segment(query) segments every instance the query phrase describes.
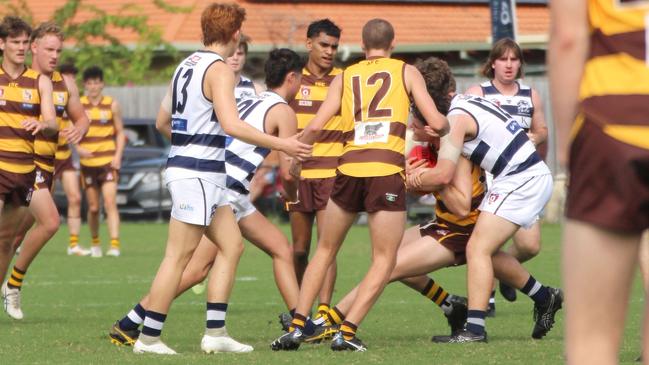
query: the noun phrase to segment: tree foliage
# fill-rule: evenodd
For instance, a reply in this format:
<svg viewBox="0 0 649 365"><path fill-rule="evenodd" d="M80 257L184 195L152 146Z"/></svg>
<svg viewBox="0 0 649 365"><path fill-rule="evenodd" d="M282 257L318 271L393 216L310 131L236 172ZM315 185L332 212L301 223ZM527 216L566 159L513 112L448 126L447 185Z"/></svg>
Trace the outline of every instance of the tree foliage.
<svg viewBox="0 0 649 365"><path fill-rule="evenodd" d="M82 0L69 0L55 11L51 19L62 27L66 37L66 42L74 45L64 49L61 62L73 63L81 70L93 65L103 67L105 80L108 84L121 85L130 83L141 84L156 82L162 80L166 81L170 72L166 69L174 65L177 58L177 51L172 45L162 39L161 29L152 27L147 23L148 17L136 3L125 5L115 13L109 13L96 6L86 3ZM29 21L34 20L26 0L0 0L0 7L3 13L20 16ZM168 12L190 12L192 7L182 7L170 5L163 0L153 0L154 5ZM137 40L134 44L124 44L112 34L117 30L132 32ZM152 69L154 57L168 60L166 67L157 65L155 70ZM78 20L80 12L84 14L83 20Z"/></svg>

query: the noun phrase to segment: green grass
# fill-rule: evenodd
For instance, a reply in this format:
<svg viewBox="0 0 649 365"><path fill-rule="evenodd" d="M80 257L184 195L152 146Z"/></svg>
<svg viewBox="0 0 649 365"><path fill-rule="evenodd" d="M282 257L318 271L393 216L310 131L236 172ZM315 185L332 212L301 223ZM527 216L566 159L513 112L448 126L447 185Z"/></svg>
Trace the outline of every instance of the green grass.
<svg viewBox="0 0 649 365"><path fill-rule="evenodd" d="M167 229L166 225L150 223L124 223L122 227L123 256L118 259L108 258L96 259L65 256L66 228L62 229L41 253L27 275L23 292L24 321L14 321L4 315L0 316L0 364L60 363L65 364L161 363L264 364L331 364L343 361L349 364L558 364L563 362L563 313L559 311L555 328L541 341L531 340L532 302L519 294L518 302L510 303L498 296L496 318L488 320L489 344L468 345L440 345L429 342L431 334L443 334L449 331L440 310L420 295L398 283L389 286L361 326L359 335L369 347L368 353L332 353L327 344L303 346L297 353L273 353L268 344L281 333L276 316L285 309L274 284L270 258L249 244L240 265L227 319L228 329L232 336L255 347L254 353L241 355L206 355L201 353L199 345L204 326L204 296L188 292L173 304L164 331L164 340L181 355L167 358L132 354L131 349L114 347L107 339L107 330L114 321L124 315L147 290L162 256ZM367 267L370 247L366 226L357 226L352 229L339 255L338 283L334 298L339 298L361 279ZM538 280L553 286L560 285L559 258L560 227L547 225L543 231L543 250L539 256L526 265ZM622 362L631 363L640 352L640 335L642 295L639 281L634 287L621 356ZM465 268L452 268L435 273L434 277L448 289L458 293L465 293Z"/></svg>

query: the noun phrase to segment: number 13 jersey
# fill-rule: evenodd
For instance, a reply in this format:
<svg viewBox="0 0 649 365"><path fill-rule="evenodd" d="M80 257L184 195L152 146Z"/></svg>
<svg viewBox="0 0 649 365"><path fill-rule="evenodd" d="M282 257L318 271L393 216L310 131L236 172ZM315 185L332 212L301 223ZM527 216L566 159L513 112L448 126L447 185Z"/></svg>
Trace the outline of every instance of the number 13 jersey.
<svg viewBox="0 0 649 365"><path fill-rule="evenodd" d="M341 124L345 142L342 156L340 157L338 170L345 175L356 177L366 177L387 176L402 172L405 167L405 139L409 109L409 96L404 83L405 62L388 58L374 58L362 61L347 68L343 74L343 89L341 111Z"/></svg>
<svg viewBox="0 0 649 365"><path fill-rule="evenodd" d="M172 79L172 116L171 125L172 129L171 146L167 162L166 179L167 183L171 181L190 178L199 178L224 188L226 183L225 164L225 147L226 135L216 117L211 100L206 97L203 88L203 81L208 68L216 62L222 62L223 58L214 52L206 51L197 51L192 54L182 61L176 69Z"/></svg>

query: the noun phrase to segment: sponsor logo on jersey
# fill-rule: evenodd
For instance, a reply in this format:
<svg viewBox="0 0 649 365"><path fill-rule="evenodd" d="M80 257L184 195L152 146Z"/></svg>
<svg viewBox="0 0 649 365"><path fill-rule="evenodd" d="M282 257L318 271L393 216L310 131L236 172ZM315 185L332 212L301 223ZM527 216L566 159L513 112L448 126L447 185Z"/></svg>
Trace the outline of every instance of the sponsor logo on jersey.
<svg viewBox="0 0 649 365"><path fill-rule="evenodd" d="M390 193L385 193L385 197L387 201L391 202L395 202L397 200L398 196L398 194Z"/></svg>
<svg viewBox="0 0 649 365"><path fill-rule="evenodd" d="M22 94L24 102L25 101L31 101L33 96L32 91L30 90L25 89Z"/></svg>
<svg viewBox="0 0 649 365"><path fill-rule="evenodd" d="M497 193L492 193L489 195L488 202L491 204L495 203L499 198L499 194Z"/></svg>
<svg viewBox="0 0 649 365"><path fill-rule="evenodd" d="M0 98L3 98L4 96L4 87L0 87Z"/></svg>
<svg viewBox="0 0 649 365"><path fill-rule="evenodd" d="M66 102L65 93L61 92L55 92L54 95L55 104L64 105Z"/></svg>
<svg viewBox="0 0 649 365"><path fill-rule="evenodd" d="M187 203L180 203L179 205L179 209L182 210L193 212L194 211L194 207L191 205Z"/></svg>
<svg viewBox="0 0 649 365"><path fill-rule="evenodd" d="M310 88L306 87L302 87L300 92L303 98L308 98L310 95Z"/></svg>

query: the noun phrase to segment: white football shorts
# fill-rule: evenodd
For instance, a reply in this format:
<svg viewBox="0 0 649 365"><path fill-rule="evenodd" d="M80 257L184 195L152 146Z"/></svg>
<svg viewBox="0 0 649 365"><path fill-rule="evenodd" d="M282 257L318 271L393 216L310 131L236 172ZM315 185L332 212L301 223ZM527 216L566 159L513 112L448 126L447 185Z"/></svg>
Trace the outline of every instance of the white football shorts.
<svg viewBox="0 0 649 365"><path fill-rule="evenodd" d="M172 205L171 216L177 220L186 223L205 226L209 225L214 214L217 208L228 204L227 195L228 190L200 178L190 178L186 179L174 180L167 183L167 187L170 192L172 200Z"/></svg>
<svg viewBox="0 0 649 365"><path fill-rule="evenodd" d="M538 219L541 212L551 197L553 186L552 174L544 174L535 176L520 176L514 175L496 179L493 180L489 189L479 208L482 212L488 212L505 219L524 228L530 228Z"/></svg>
<svg viewBox="0 0 649 365"><path fill-rule="evenodd" d="M256 208L250 200L248 194L242 194L232 190L228 190L228 201L232 209L235 216L237 222L255 212Z"/></svg>

